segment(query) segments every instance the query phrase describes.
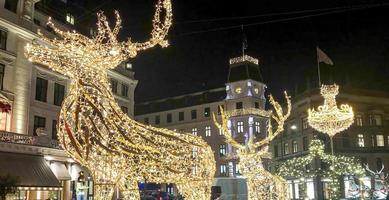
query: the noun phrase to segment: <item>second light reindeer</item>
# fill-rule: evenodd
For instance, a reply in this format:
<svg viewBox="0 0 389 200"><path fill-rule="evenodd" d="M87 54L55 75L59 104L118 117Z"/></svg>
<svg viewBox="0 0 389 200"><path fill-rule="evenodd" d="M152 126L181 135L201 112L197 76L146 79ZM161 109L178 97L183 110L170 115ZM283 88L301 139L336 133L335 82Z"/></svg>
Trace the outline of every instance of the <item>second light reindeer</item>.
<svg viewBox="0 0 389 200"><path fill-rule="evenodd" d="M271 114L268 123L268 131L266 138L255 142L253 137L249 137L247 144L242 144L236 141L227 125L229 116L220 107L221 113L221 123L218 122L215 115L213 115L213 119L217 127L222 130L227 143L228 143L237 149L237 155L242 174L247 178L247 186L248 200L268 200L273 199L284 200L288 199L287 184L285 180L281 177L270 173L264 168L262 159L269 157L268 148L269 143L279 134L284 130L284 122L289 117L291 109L291 100L285 91L285 96L287 105L287 109L284 115L282 107L279 103L275 101L272 95L269 96L270 103L273 107L275 112ZM273 131L272 118L277 124L277 128Z"/></svg>

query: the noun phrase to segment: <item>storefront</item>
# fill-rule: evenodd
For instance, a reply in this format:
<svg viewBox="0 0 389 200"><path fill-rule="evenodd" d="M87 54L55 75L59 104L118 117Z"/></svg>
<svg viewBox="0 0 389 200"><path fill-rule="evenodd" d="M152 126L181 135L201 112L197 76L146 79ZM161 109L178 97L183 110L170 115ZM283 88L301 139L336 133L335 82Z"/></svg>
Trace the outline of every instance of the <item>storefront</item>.
<svg viewBox="0 0 389 200"><path fill-rule="evenodd" d="M62 192L62 186L42 156L39 156L23 154L4 152L0 152L0 176L4 176L8 175L17 179L17 182L15 186L17 190L16 194L12 195L9 199L20 200L60 200Z"/></svg>

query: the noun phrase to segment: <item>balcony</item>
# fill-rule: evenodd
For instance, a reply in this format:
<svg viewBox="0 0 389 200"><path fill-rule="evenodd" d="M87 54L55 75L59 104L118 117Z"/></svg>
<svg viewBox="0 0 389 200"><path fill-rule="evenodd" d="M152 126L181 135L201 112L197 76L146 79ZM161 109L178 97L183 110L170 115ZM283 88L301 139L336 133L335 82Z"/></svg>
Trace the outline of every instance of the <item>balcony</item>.
<svg viewBox="0 0 389 200"><path fill-rule="evenodd" d="M4 131L0 131L0 142L5 143L19 144L26 145L36 146L41 147L45 147L57 149L62 149L57 140L53 140L45 136L33 136L25 135L9 132Z"/></svg>
<svg viewBox="0 0 389 200"><path fill-rule="evenodd" d="M228 111L226 111L226 115L230 117L238 116L249 115L255 115L265 117L270 117L272 113L272 111L270 111L254 108L249 108L247 109L236 109Z"/></svg>

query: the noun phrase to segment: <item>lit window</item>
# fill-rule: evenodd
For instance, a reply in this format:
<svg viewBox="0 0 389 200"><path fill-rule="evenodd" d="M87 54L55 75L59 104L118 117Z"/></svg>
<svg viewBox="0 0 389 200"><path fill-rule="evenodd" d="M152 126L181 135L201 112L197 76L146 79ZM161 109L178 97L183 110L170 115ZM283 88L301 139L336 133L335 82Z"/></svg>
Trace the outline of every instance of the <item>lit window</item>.
<svg viewBox="0 0 389 200"><path fill-rule="evenodd" d="M221 144L219 147L219 153L220 157L222 157L226 155L226 144Z"/></svg>
<svg viewBox="0 0 389 200"><path fill-rule="evenodd" d="M221 164L220 167L220 174L222 175L226 175L227 173L227 166L225 164Z"/></svg>
<svg viewBox="0 0 389 200"><path fill-rule="evenodd" d="M235 91L237 94L241 94L242 93L242 89L239 87L238 86L235 90Z"/></svg>
<svg viewBox="0 0 389 200"><path fill-rule="evenodd" d="M10 113L4 112L0 112L0 131L10 131L11 119Z"/></svg>
<svg viewBox="0 0 389 200"><path fill-rule="evenodd" d="M193 135L197 136L197 128L192 128L192 135Z"/></svg>
<svg viewBox="0 0 389 200"><path fill-rule="evenodd" d="M284 152L283 150L284 155L288 155L289 153L289 144L288 143L284 143L284 149L283 147Z"/></svg>
<svg viewBox="0 0 389 200"><path fill-rule="evenodd" d="M296 140L294 140L293 143L293 153L297 153L298 151L298 144Z"/></svg>
<svg viewBox="0 0 389 200"><path fill-rule="evenodd" d="M235 167L235 173L238 174L242 174L240 172L240 168L239 164L236 164Z"/></svg>
<svg viewBox="0 0 389 200"><path fill-rule="evenodd" d="M67 13L66 16L66 21L71 24L74 25L75 19L73 15L69 13Z"/></svg>
<svg viewBox="0 0 389 200"><path fill-rule="evenodd" d="M204 109L204 117L209 117L210 115L210 109L211 108L207 107L205 108Z"/></svg>
<svg viewBox="0 0 389 200"><path fill-rule="evenodd" d="M364 138L363 134L358 134L358 146L360 147L364 147L365 145Z"/></svg>
<svg viewBox="0 0 389 200"><path fill-rule="evenodd" d="M198 150L197 147L193 147L192 152L192 156L193 158L197 158L198 154Z"/></svg>
<svg viewBox="0 0 389 200"><path fill-rule="evenodd" d="M223 129L220 128L219 131L219 135L223 135Z"/></svg>
<svg viewBox="0 0 389 200"><path fill-rule="evenodd" d="M238 121L237 124L237 132L239 133L243 133L244 131L243 125L243 121Z"/></svg>
<svg viewBox="0 0 389 200"><path fill-rule="evenodd" d="M377 146L379 147L383 147L384 145L384 136L382 135L376 135L377 142Z"/></svg>
<svg viewBox="0 0 389 200"><path fill-rule="evenodd" d="M206 126L205 129L205 136L209 137L210 135L211 137L211 127L210 126Z"/></svg>
<svg viewBox="0 0 389 200"><path fill-rule="evenodd" d="M255 131L256 133L260 133L260 123L261 122L257 121L255 123Z"/></svg>
<svg viewBox="0 0 389 200"><path fill-rule="evenodd" d="M363 126L363 122L362 115L356 115L355 117L355 121L357 126Z"/></svg>

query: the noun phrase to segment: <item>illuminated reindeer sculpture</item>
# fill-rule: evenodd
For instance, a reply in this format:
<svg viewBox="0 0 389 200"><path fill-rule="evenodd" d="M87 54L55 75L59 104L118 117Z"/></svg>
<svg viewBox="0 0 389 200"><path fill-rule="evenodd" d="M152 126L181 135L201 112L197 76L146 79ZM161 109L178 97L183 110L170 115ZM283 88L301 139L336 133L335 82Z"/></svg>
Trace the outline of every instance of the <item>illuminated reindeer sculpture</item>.
<svg viewBox="0 0 389 200"><path fill-rule="evenodd" d="M153 20L153 29L151 33L151 39L146 42L140 43L129 40L125 42L118 42L117 36L121 26L121 18L116 11L117 22L112 30L103 13L98 13L97 34L93 39L75 32L63 31L55 27L53 23L49 21L48 25L53 28L54 32L59 38L53 40L41 34L41 40L27 45L25 49L26 56L30 61L47 66L56 71L69 77L71 81L69 90L61 109L58 126L58 133L61 144L71 157L89 169L93 176L95 188L94 199L101 200L111 199L115 188L119 188L123 199L130 200L140 199L138 188L138 182L143 181L158 183L175 183L180 193L188 200L209 200L215 169L215 164L213 152L207 143L199 137L188 134L182 134L165 129L157 128L134 121L122 112L113 96L107 75L108 69L113 69L121 63L136 56L138 52L158 45L165 46L169 45L165 39L172 21L172 9L170 0L159 0L156 6L156 13ZM193 149L197 149L198 153L194 158L192 153Z"/></svg>
<svg viewBox="0 0 389 200"><path fill-rule="evenodd" d="M270 156L267 150L270 142L280 133L284 130L283 126L286 119L289 117L291 109L291 103L290 98L285 91L285 96L287 103L287 109L286 114L284 114L281 106L270 94L270 104L275 108L275 114L272 114L268 124L268 133L267 137L260 141L254 142L254 138L250 137L247 144L243 145L235 140L227 126L228 122L228 117L220 107L222 124L218 123L214 114L213 116L214 122L219 129L222 129L227 142L237 149L237 156L239 159L239 164L242 174L247 178L248 198L250 200L268 200L273 199L284 200L288 199L287 184L285 180L281 177L273 174L264 169L262 159L265 158L269 158ZM271 123L272 118L278 125L274 132Z"/></svg>
<svg viewBox="0 0 389 200"><path fill-rule="evenodd" d="M375 187L374 185L372 189L374 197L374 198L381 199L388 198L389 196L389 186L388 182L389 178L389 173L385 174L384 170L384 166L383 164L381 170L378 171L378 169L376 172L370 169L368 165L366 164L365 166L367 171L370 173L375 180Z"/></svg>

